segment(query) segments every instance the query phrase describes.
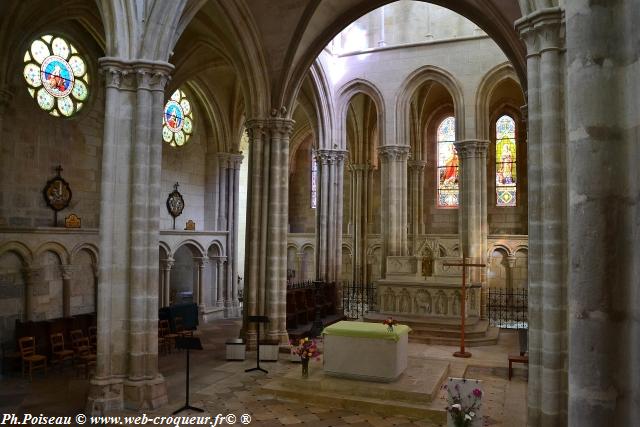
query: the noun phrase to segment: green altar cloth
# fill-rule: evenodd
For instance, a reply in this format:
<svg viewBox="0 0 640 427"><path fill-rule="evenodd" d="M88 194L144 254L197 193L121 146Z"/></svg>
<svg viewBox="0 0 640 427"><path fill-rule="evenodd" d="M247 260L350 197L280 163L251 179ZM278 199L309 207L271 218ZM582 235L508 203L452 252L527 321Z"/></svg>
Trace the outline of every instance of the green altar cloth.
<svg viewBox="0 0 640 427"><path fill-rule="evenodd" d="M350 337L383 339L398 341L401 335L410 333L411 328L406 325L397 324L393 328L393 332L389 332L388 327L381 323L375 323L348 321L340 321L323 329L323 335L328 335Z"/></svg>

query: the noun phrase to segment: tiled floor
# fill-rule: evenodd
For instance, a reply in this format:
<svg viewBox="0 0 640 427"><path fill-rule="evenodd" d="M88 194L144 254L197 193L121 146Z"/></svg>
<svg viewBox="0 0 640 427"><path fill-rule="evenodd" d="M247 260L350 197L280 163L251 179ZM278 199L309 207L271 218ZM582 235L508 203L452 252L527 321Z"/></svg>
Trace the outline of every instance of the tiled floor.
<svg viewBox="0 0 640 427"><path fill-rule="evenodd" d="M323 426L428 426L433 425L400 417L383 417L297 403L279 401L259 389L262 385L291 368L290 362L284 360L262 364L270 373L244 373L244 369L255 364L250 353L246 362L226 362L225 357L224 340L237 336L240 325L238 321L223 320L201 326L200 334L204 350L191 353L191 404L206 409L206 415L233 414L239 417L243 414L251 415L251 425L266 426L298 425ZM502 332L498 346L471 348L473 358L465 360L452 358L453 347L410 344L410 356L436 358L451 361L451 376L460 376L466 371L466 377L484 380L485 394L484 405L486 426L520 427L526 425L526 368L517 365L512 381L507 380L507 353L516 352L517 340L515 334ZM51 416L76 414L83 410L88 384L86 380L77 377L70 367L62 372L50 372L46 379L38 373L31 384L17 375L0 379L0 412L5 413L30 413ZM167 386L170 402L168 406L148 413L168 415L184 403L184 378L185 352L175 352L160 358L160 369L167 379Z"/></svg>

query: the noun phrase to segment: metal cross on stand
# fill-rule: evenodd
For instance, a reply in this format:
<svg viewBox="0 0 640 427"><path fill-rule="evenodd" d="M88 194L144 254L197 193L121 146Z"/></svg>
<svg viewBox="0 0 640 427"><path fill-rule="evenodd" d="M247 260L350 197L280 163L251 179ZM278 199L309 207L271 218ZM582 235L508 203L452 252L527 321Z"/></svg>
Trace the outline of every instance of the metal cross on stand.
<svg viewBox="0 0 640 427"><path fill-rule="evenodd" d="M443 263L443 266L457 266L462 267L461 308L461 332L460 351L455 352L452 356L458 357L469 358L472 354L469 352L465 351L465 329L466 307L466 267L486 267L486 264L474 263L467 263L468 258L465 258L463 253L463 259L462 263Z"/></svg>
<svg viewBox="0 0 640 427"><path fill-rule="evenodd" d="M61 165L58 165L55 169L56 173L57 171L57 176L60 177L61 175L62 170L63 172L63 167L62 169Z"/></svg>

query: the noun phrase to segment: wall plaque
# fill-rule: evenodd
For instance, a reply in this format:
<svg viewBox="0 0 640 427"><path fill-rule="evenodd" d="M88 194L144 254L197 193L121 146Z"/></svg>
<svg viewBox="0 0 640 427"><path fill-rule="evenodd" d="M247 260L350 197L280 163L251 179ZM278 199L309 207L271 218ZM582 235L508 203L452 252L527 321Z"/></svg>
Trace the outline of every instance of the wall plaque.
<svg viewBox="0 0 640 427"><path fill-rule="evenodd" d="M179 184L177 181L174 186L174 190L170 193L167 199L166 204L168 211L173 218L173 228L175 231L175 219L182 214L185 205L183 197L178 190Z"/></svg>
<svg viewBox="0 0 640 427"><path fill-rule="evenodd" d="M195 222L192 220L188 220L186 223L185 230L195 231Z"/></svg>
<svg viewBox="0 0 640 427"><path fill-rule="evenodd" d="M61 173L63 169L60 164L56 168L57 175L53 179L48 180L43 190L43 195L46 203L54 212L54 226L57 226L57 213L68 206L72 197L72 192L68 183L68 182L61 177Z"/></svg>
<svg viewBox="0 0 640 427"><path fill-rule="evenodd" d="M81 228L81 218L76 215L76 214L73 213L66 217L65 218L65 228Z"/></svg>

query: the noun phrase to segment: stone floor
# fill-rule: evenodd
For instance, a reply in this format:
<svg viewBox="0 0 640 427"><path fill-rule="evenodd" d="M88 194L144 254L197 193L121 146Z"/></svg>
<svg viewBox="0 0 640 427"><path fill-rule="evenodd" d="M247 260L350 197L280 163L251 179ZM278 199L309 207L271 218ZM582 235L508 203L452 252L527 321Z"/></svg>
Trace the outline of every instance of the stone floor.
<svg viewBox="0 0 640 427"><path fill-rule="evenodd" d="M270 373L255 373L244 374L244 369L256 365L251 359L254 354L250 353L246 362L226 362L224 342L228 337L236 337L240 327L239 321L221 320L201 326L200 334L205 350L191 353L191 404L205 409L207 415L232 414L239 418L243 414L251 415L251 425L266 426L298 425L323 426L432 426L428 422L410 420L402 417L385 417L279 400L261 390L261 386L290 369L291 362L284 360L262 364ZM514 333L502 332L498 345L472 348L473 357L469 359L457 359L451 356L455 348L446 346L429 346L421 344L410 344L410 356L447 360L451 366L450 376L465 376L483 380L485 391L484 410L486 426L520 427L526 425L526 368L516 364L513 380L507 381L507 353L517 352L517 337ZM79 377L69 366L63 371L50 371L45 379L41 373L35 374L32 384L17 374L0 378L0 412L5 413L19 413L44 414L48 416L73 415L82 411L89 382ZM184 403L184 378L185 352L175 352L160 357L160 369L167 379L167 386L170 402L167 406L147 414L168 415ZM442 406L446 404L442 395Z"/></svg>

